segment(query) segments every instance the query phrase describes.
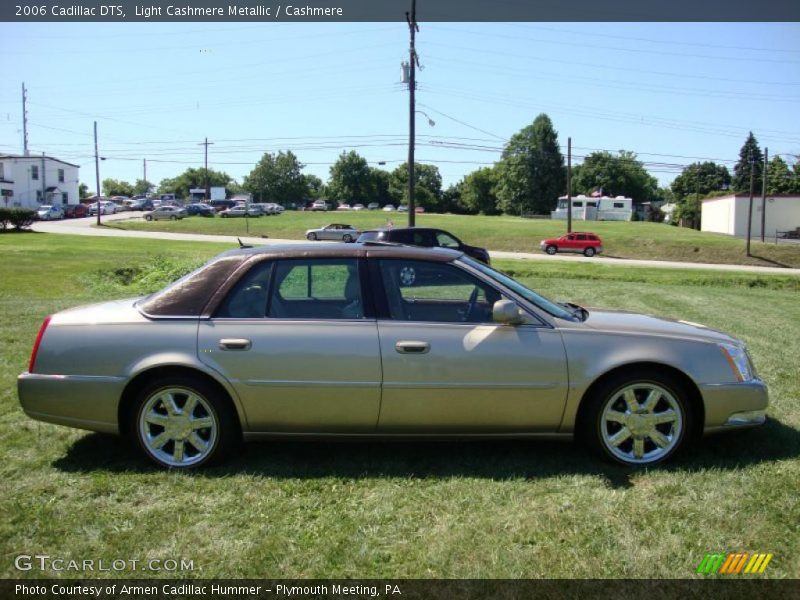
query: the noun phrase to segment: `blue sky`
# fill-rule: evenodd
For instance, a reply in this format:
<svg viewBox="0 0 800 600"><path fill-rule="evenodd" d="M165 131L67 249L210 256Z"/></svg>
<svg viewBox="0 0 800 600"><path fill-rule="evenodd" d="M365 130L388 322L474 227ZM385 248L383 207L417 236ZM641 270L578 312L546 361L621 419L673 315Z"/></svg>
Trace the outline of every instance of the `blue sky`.
<svg viewBox="0 0 800 600"><path fill-rule="evenodd" d="M21 83L28 87L29 141L31 152L43 152L81 165L81 180L94 189L92 122L98 120L102 176L132 181L142 176L142 159L147 158L148 179L155 181L203 164L203 138L215 143L209 149L209 167L227 172L240 182L264 152L292 149L306 165L306 171L326 179L330 165L342 151L355 149L374 165L393 170L407 155L408 93L399 80L401 60L407 60L408 34L406 23L177 23L123 23L33 24L0 23L0 53L4 58L3 85L0 89L0 151L22 151ZM800 155L800 23L736 24L426 23L420 12L418 108L436 122L433 128L418 114L417 161L437 164L447 185L480 166L497 161L504 141L544 111L552 118L565 152L567 137L572 136L575 160L595 149L633 150L663 184L670 183L683 165L710 158L732 167L749 129L772 154Z"/></svg>

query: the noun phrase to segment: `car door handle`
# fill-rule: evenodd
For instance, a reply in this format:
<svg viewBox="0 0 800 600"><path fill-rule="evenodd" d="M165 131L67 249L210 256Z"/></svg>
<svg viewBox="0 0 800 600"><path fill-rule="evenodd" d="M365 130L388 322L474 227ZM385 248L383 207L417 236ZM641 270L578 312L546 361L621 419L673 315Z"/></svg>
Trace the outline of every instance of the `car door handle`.
<svg viewBox="0 0 800 600"><path fill-rule="evenodd" d="M249 350L252 345L251 340L247 339L220 339L219 342L219 348L222 350Z"/></svg>
<svg viewBox="0 0 800 600"><path fill-rule="evenodd" d="M430 352L430 343L419 341L398 341L395 346L395 348L398 353L414 354L424 354Z"/></svg>

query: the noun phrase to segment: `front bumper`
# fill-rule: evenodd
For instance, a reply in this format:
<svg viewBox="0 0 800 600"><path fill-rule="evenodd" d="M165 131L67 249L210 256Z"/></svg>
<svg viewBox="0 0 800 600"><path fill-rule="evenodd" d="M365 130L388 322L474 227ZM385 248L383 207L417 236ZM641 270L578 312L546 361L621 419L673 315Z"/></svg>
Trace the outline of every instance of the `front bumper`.
<svg viewBox="0 0 800 600"><path fill-rule="evenodd" d="M752 427L763 424L766 420L766 410L769 404L767 386L763 381L757 379L746 382L727 384L708 384L699 386L704 399L705 417L704 433L710 433Z"/></svg>

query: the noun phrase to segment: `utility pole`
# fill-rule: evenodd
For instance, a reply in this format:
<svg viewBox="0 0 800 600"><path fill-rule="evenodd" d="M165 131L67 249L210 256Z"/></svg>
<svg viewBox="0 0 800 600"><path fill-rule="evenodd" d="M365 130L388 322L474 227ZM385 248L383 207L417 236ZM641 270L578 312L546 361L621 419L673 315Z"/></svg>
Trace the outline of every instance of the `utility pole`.
<svg viewBox="0 0 800 600"><path fill-rule="evenodd" d="M204 161L205 167L204 179L205 195L204 200L208 201L210 197L210 193L208 175L208 146L214 143L212 142L208 142L208 138L206 137L204 142L197 145L203 145L205 148L205 157Z"/></svg>
<svg viewBox="0 0 800 600"><path fill-rule="evenodd" d="M568 154L567 161L568 159L567 170L567 221L568 229L567 233L572 233L572 218L571 214L572 210L571 191L571 137L568 137Z"/></svg>
<svg viewBox="0 0 800 600"><path fill-rule="evenodd" d="M768 168L768 148L765 147L763 177L762 194L761 229L761 243L765 242L765 219L767 186Z"/></svg>
<svg viewBox="0 0 800 600"><path fill-rule="evenodd" d="M23 153L25 157L29 156L28 142L27 123L27 99L26 90L24 82L22 84L22 105L23 127Z"/></svg>
<svg viewBox="0 0 800 600"><path fill-rule="evenodd" d="M755 161L751 154L750 162L751 166L749 203L748 214L747 233L746 252L746 256L751 257L751 239L752 215L754 192L754 169Z"/></svg>
<svg viewBox="0 0 800 600"><path fill-rule="evenodd" d="M96 223L99 227L101 224L101 213L102 207L100 199L101 198L100 189L99 159L98 148L97 123L94 120L94 135L95 157L96 174L97 198L97 216Z"/></svg>
<svg viewBox="0 0 800 600"><path fill-rule="evenodd" d="M147 181L147 165L146 158L144 158L143 161L143 179L146 183ZM145 190L148 191L150 190Z"/></svg>
<svg viewBox="0 0 800 600"><path fill-rule="evenodd" d="M416 20L416 0L412 0L412 6L411 13L405 12L410 32L409 63L409 138L408 161L408 190L409 194L408 215L408 223L410 227L415 226L415 157L415 91L416 87L415 70L418 63L418 59L415 48L415 33L419 30Z"/></svg>

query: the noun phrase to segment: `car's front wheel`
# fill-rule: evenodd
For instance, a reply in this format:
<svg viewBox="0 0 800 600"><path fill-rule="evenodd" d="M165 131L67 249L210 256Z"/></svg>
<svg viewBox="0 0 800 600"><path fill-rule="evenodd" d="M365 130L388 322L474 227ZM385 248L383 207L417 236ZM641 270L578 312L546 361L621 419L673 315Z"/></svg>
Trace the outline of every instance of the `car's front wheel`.
<svg viewBox="0 0 800 600"><path fill-rule="evenodd" d="M584 255L587 257L593 257L596 253L596 251L594 247L586 247L584 251Z"/></svg>
<svg viewBox="0 0 800 600"><path fill-rule="evenodd" d="M177 220L178 217L175 215L171 215L170 218L170 220L174 220L173 221Z"/></svg>
<svg viewBox="0 0 800 600"><path fill-rule="evenodd" d="M178 469L196 468L220 460L238 446L240 438L236 419L229 404L220 398L220 392L211 385L199 378L175 376L153 381L140 392L135 417L135 435L139 446L147 458L163 467Z"/></svg>
<svg viewBox="0 0 800 600"><path fill-rule="evenodd" d="M603 383L595 393L581 423L583 439L597 452L605 457L629 466L650 465L665 461L681 449L685 444L693 425L688 393L678 380L656 370L643 370L635 376L628 374L615 377Z"/></svg>
<svg viewBox="0 0 800 600"><path fill-rule="evenodd" d="M151 215L145 215L145 217L144 217L146 221L151 221L153 220L153 216Z"/></svg>
<svg viewBox="0 0 800 600"><path fill-rule="evenodd" d="M556 246L554 245L548 245L545 250L545 252L549 255L554 255L556 254L558 250Z"/></svg>

